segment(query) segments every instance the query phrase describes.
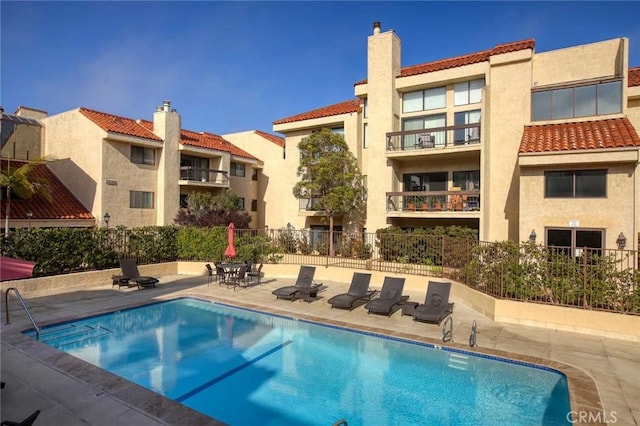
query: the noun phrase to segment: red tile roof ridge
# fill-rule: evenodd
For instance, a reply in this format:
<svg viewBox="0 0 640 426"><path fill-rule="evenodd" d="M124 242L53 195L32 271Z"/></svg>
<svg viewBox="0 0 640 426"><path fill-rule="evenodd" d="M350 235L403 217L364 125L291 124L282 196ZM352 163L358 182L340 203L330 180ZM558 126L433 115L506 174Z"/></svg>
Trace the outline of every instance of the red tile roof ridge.
<svg viewBox="0 0 640 426"><path fill-rule="evenodd" d="M147 128L141 124L140 120L136 120L129 118L112 114L90 109L81 106L78 111L105 131L149 139L156 141L161 141L163 140L153 133L152 129Z"/></svg>
<svg viewBox="0 0 640 426"><path fill-rule="evenodd" d="M348 113L357 112L360 110L360 98L356 98L335 104L319 108L292 116L277 120L273 122L274 125L306 120L326 117Z"/></svg>
<svg viewBox="0 0 640 426"><path fill-rule="evenodd" d="M181 144L186 145L193 146L227 152L233 155L250 159L257 160L257 158L228 141L219 135L208 132L199 132L183 129L181 131Z"/></svg>
<svg viewBox="0 0 640 426"><path fill-rule="evenodd" d="M432 72L469 65L486 61L493 55L508 53L516 51L529 49L534 50L535 46L535 39L530 38L522 40L500 44L490 49L438 60L426 63L403 67L398 77L406 77L425 73ZM366 78L354 84L354 86L366 83Z"/></svg>
<svg viewBox="0 0 640 426"><path fill-rule="evenodd" d="M525 125L519 150L519 154L524 154L603 149L640 148L640 138L636 130L627 117L607 119L534 125Z"/></svg>
<svg viewBox="0 0 640 426"><path fill-rule="evenodd" d="M143 137L157 141L163 141L153 133L154 124L151 120L141 119L136 120L129 118L81 107L80 110L83 114L104 130L129 135ZM222 151L241 157L256 159L255 157L225 140L221 136L207 132L197 132L185 129L181 129L181 143L185 145L190 145Z"/></svg>
<svg viewBox="0 0 640 426"><path fill-rule="evenodd" d="M255 134L264 138L277 145L281 147L285 147L285 139L281 137L261 131L257 130L253 130Z"/></svg>
<svg viewBox="0 0 640 426"><path fill-rule="evenodd" d="M640 67L630 67L628 70L628 87L631 87L640 86Z"/></svg>

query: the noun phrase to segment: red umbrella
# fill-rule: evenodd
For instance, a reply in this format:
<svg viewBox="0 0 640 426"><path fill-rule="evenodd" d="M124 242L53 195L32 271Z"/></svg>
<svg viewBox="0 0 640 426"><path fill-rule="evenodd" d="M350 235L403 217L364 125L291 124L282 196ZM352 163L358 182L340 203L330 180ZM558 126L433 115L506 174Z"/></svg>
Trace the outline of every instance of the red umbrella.
<svg viewBox="0 0 640 426"><path fill-rule="evenodd" d="M0 281L28 278L32 276L32 271L37 262L34 262L18 259L7 257L0 257Z"/></svg>
<svg viewBox="0 0 640 426"><path fill-rule="evenodd" d="M234 226L233 222L231 222L228 227L228 245L225 251L225 256L229 258L235 258L236 256L236 251L234 245L234 230L235 226Z"/></svg>

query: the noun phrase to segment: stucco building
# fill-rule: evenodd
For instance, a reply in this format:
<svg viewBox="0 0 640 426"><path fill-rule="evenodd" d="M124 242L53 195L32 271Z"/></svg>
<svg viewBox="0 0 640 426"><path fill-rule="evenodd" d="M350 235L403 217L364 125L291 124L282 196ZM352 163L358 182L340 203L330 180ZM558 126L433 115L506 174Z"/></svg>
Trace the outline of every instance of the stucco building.
<svg viewBox="0 0 640 426"><path fill-rule="evenodd" d="M218 135L206 132L195 132L181 128L181 117L167 100L157 107L152 120L133 119L84 108L80 108L49 116L46 112L20 107L16 115L3 115L4 121L12 120L22 123L21 131L3 139L2 156L8 159L28 160L43 156L48 159L46 166L65 185L57 187L51 203L39 197L29 200L15 200L10 227L22 227L27 223L26 212L33 212L29 222L33 226L123 226L132 227L173 224L176 215L190 192L208 192L218 195L230 189L241 199L240 210L246 210L252 218L251 224L254 229L261 220L256 209L252 209L252 202L258 199L258 179L262 165L261 161ZM64 216L47 217L55 212L51 207L62 200L61 191L68 193L85 207L81 221L69 222ZM7 209L2 208L2 218Z"/></svg>
<svg viewBox="0 0 640 426"><path fill-rule="evenodd" d="M374 23L373 34L368 37L367 78L354 84L355 99L274 121L273 130L286 135L287 157L295 164L297 142L324 126L342 133L358 160L368 188L365 230L372 231L392 225L406 228L458 225L476 228L482 241L508 240L523 241L535 236L542 244L567 246L615 248L620 233L627 238L626 248L636 248L639 229L640 181L638 170L640 147L640 69L628 67L629 40L622 38L546 52L536 52L534 39L502 44L483 51L412 66L401 66L401 42L395 31L382 31L380 23ZM319 226L322 214L291 198L282 202L288 209L299 209L288 221L300 228Z"/></svg>

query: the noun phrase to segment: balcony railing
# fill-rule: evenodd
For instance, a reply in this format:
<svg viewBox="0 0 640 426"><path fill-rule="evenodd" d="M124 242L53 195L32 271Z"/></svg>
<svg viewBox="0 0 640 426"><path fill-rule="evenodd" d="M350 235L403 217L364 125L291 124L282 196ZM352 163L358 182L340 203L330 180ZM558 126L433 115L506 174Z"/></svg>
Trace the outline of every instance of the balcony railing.
<svg viewBox="0 0 640 426"><path fill-rule="evenodd" d="M387 152L417 150L427 150L439 148L444 148L457 147L471 145L480 143L480 123L443 127L395 132L386 133L387 141Z"/></svg>
<svg viewBox="0 0 640 426"><path fill-rule="evenodd" d="M457 191L439 191L387 192L387 212L397 211L408 212L444 212L448 211L465 212L480 211L480 191L476 190L463 191L459 190Z"/></svg>
<svg viewBox="0 0 640 426"><path fill-rule="evenodd" d="M299 200L299 210L302 211L314 212L318 212L322 211L319 200L319 198L302 198L300 199Z"/></svg>
<svg viewBox="0 0 640 426"><path fill-rule="evenodd" d="M194 182L211 183L225 185L229 184L228 172L226 171L186 166L180 166L180 180L184 180Z"/></svg>

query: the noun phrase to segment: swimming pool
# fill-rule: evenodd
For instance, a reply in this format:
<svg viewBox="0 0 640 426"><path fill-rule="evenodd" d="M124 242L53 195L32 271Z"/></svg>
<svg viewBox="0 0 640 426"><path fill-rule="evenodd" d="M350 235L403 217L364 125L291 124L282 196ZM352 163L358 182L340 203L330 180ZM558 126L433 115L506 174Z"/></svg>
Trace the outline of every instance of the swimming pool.
<svg viewBox="0 0 640 426"><path fill-rule="evenodd" d="M329 425L340 419L346 419L349 425L412 424L492 425L497 424L568 424L569 401L566 378L555 370L447 348L439 349L399 339L342 329L189 298L182 298L42 328L41 341L229 424Z"/></svg>

